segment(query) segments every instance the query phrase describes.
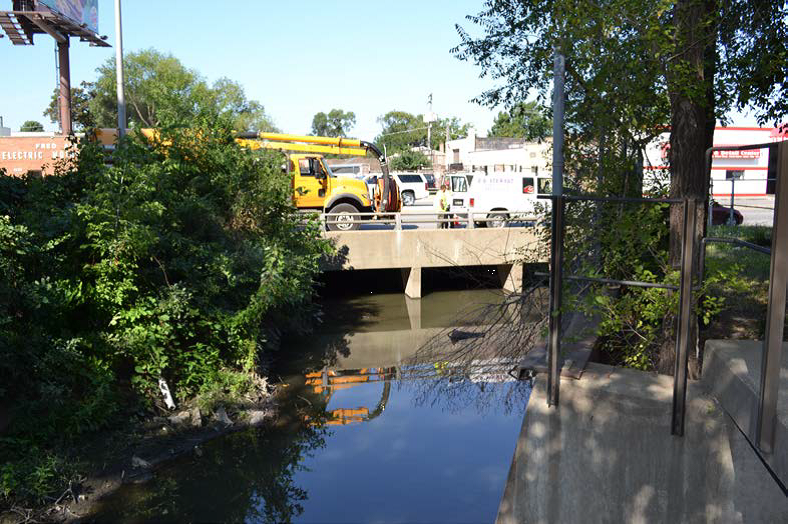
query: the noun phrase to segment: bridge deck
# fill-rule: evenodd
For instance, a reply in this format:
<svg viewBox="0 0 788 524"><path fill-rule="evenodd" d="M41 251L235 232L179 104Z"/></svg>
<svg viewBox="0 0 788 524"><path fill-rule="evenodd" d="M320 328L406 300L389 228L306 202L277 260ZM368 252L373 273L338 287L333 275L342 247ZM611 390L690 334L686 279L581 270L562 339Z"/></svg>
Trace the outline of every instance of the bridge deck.
<svg viewBox="0 0 788 524"><path fill-rule="evenodd" d="M413 298L421 298L421 268L465 266L497 266L505 289L515 292L522 283L522 263L547 262L548 251L539 239L535 228L480 228L476 229L395 230L338 232L327 232L325 236L333 242L337 250L336 255L323 261L322 269L326 271L401 268L406 295Z"/></svg>

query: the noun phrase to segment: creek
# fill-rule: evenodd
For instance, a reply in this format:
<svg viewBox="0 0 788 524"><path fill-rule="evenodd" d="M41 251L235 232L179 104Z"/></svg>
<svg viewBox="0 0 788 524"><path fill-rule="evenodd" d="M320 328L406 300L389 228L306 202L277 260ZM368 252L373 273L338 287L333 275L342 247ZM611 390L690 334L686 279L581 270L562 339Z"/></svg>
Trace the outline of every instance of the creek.
<svg viewBox="0 0 788 524"><path fill-rule="evenodd" d="M95 521L132 522L167 521L200 522L494 522L530 392L529 383L510 379L507 365L490 360L481 361L453 374L451 362L418 361L419 349L447 338L450 328L472 325L480 320L468 312L471 305L494 304L504 299L498 290L433 291L416 304L399 293L359 294L324 300L325 317L319 331L310 337L286 340L271 372L284 382L278 422L229 435L203 444L199 452L183 456L157 470L153 479L147 483L126 485L99 503Z"/></svg>

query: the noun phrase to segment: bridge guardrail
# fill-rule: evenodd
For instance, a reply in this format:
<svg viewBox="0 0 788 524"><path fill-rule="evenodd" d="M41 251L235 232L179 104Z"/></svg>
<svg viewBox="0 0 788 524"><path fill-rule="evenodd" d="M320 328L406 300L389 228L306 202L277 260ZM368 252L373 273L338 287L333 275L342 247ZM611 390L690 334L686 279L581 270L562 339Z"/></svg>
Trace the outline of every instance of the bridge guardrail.
<svg viewBox="0 0 788 524"><path fill-rule="evenodd" d="M515 211L503 210L479 213L471 212L454 213L437 211L406 213L364 212L338 214L326 213L315 213L322 223L327 224L354 223L356 216L361 225L367 224L392 225L394 230L403 230L403 224L441 224L448 223L450 228L455 224L464 225L471 230L481 224L486 226L490 223L503 223L504 226L514 222L535 223L540 219L533 212L525 211ZM407 217L407 221L403 221L403 216ZM347 219L352 216L354 220Z"/></svg>

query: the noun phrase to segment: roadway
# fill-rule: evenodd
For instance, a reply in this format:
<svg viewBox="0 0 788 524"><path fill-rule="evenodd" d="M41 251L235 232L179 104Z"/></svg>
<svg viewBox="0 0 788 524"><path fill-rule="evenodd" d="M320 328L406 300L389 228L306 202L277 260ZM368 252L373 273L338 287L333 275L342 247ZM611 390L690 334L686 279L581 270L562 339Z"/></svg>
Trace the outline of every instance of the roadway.
<svg viewBox="0 0 788 524"><path fill-rule="evenodd" d="M740 211L743 216L743 225L764 225L773 226L774 200L774 194L762 197L736 197L734 201L734 208ZM718 197L717 200L720 204L726 207L730 205L730 197Z"/></svg>

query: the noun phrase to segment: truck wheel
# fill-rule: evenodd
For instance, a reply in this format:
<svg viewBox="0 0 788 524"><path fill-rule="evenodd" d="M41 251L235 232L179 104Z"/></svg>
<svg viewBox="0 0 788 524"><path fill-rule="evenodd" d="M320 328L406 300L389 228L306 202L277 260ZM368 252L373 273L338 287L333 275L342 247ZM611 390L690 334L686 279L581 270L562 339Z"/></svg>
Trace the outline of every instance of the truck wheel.
<svg viewBox="0 0 788 524"><path fill-rule="evenodd" d="M401 196L402 198L402 202L404 206L411 206L415 204L415 196L413 192L411 191L404 191L406 192L402 192Z"/></svg>
<svg viewBox="0 0 788 524"><path fill-rule="evenodd" d="M326 224L329 231L340 231L344 232L357 230L360 226L361 217L351 214L360 212L357 208L350 204L343 203L335 206L329 210Z"/></svg>
<svg viewBox="0 0 788 524"><path fill-rule="evenodd" d="M488 227L497 228L505 227L508 221L508 215L505 213L492 213L487 215L488 220L487 223Z"/></svg>

